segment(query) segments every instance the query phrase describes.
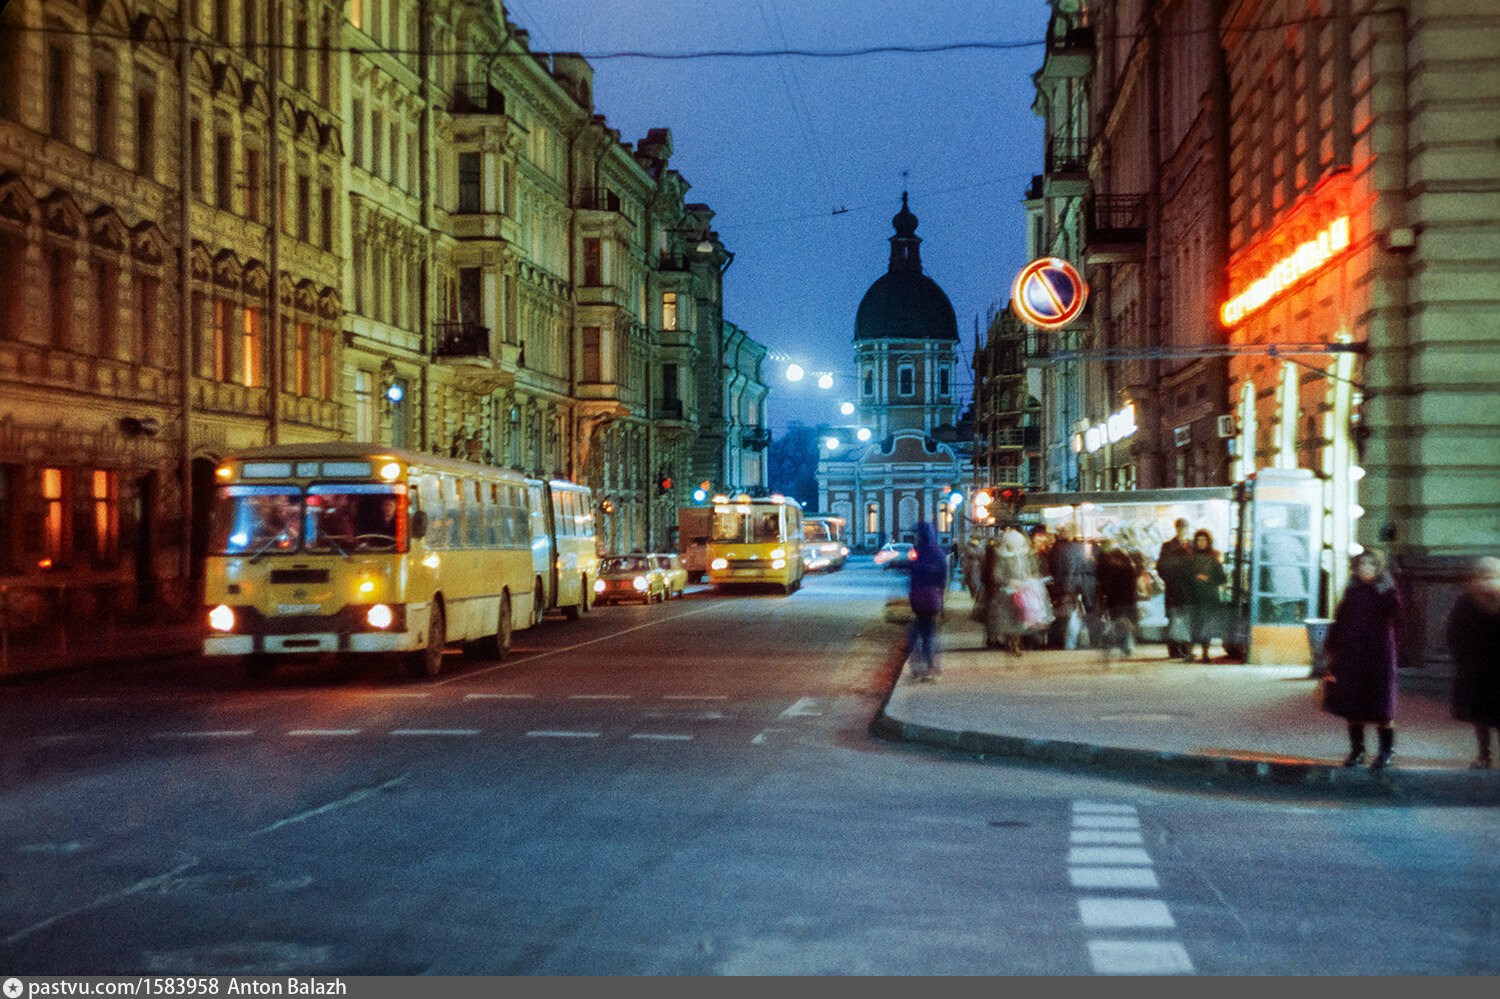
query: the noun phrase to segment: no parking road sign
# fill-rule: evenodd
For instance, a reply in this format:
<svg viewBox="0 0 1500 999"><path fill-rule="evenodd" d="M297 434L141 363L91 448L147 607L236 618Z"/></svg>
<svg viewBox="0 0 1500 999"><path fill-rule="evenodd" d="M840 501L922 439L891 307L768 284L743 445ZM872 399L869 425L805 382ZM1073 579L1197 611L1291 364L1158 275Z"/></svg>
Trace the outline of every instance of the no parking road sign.
<svg viewBox="0 0 1500 999"><path fill-rule="evenodd" d="M1062 259L1048 257L1035 260L1025 266L1018 275L1012 288L1012 306L1017 315L1026 322L1047 329L1059 328L1071 322L1081 313L1087 298L1087 285L1074 267Z"/></svg>

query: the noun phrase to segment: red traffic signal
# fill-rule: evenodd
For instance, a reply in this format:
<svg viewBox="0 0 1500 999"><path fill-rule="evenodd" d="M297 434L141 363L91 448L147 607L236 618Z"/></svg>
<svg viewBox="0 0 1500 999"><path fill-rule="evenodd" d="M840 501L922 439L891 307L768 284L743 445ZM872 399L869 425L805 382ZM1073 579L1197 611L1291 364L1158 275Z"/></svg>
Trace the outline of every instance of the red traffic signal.
<svg viewBox="0 0 1500 999"><path fill-rule="evenodd" d="M1025 498L1025 490L1018 487L1005 487L999 490L999 500L1004 503L1014 510L1024 504Z"/></svg>
<svg viewBox="0 0 1500 999"><path fill-rule="evenodd" d="M659 479L658 484L659 490L664 493L671 491L673 484L673 480L670 475L662 475Z"/></svg>

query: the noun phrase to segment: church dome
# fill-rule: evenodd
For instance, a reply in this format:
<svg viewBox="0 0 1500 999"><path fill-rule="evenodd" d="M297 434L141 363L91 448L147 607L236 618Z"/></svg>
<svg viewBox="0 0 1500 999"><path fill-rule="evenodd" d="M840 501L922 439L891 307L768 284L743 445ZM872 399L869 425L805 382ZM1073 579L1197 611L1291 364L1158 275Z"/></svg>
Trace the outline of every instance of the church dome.
<svg viewBox="0 0 1500 999"><path fill-rule="evenodd" d="M854 340L895 339L958 340L956 315L949 299L937 283L922 273L918 246L922 239L915 235L917 219L907 206L907 195L903 191L901 211L891 221L897 235L890 237L892 248L888 272L876 280L866 292L856 312Z"/></svg>

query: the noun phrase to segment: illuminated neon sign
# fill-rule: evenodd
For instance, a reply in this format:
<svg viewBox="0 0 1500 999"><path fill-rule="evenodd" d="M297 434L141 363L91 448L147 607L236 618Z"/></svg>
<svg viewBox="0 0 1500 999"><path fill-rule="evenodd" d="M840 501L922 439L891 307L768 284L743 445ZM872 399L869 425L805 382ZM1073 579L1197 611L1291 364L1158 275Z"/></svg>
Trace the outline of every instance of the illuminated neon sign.
<svg viewBox="0 0 1500 999"><path fill-rule="evenodd" d="M1138 428L1135 422L1135 411L1133 403L1129 403L1105 421L1094 425L1081 432L1074 435L1072 446L1073 452L1079 452L1086 449L1090 453L1096 452L1107 443L1117 443L1134 434Z"/></svg>
<svg viewBox="0 0 1500 999"><path fill-rule="evenodd" d="M1253 283L1241 293L1224 304L1221 310L1221 319L1225 326L1232 326L1280 294L1303 277L1322 266L1350 244L1348 216L1335 220L1312 239L1300 245L1290 254L1270 268L1263 277Z"/></svg>

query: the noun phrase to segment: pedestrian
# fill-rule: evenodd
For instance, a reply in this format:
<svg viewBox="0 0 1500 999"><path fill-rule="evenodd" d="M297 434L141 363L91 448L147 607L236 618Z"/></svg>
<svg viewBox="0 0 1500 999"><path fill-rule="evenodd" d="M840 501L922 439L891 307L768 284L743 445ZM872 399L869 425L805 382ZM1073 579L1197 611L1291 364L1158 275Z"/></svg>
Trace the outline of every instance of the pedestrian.
<svg viewBox="0 0 1500 999"><path fill-rule="evenodd" d="M1192 550L1189 536L1190 524L1186 518L1179 518L1174 522L1175 535L1160 546L1155 569L1163 584L1164 608L1168 620L1167 637L1167 652L1170 659L1185 658L1191 650L1190 611L1190 586L1192 575L1190 568Z"/></svg>
<svg viewBox="0 0 1500 999"><path fill-rule="evenodd" d="M981 569L984 557L984 549L978 538L971 538L966 543L961 561L964 584L975 604L982 603Z"/></svg>
<svg viewBox="0 0 1500 999"><path fill-rule="evenodd" d="M1210 662L1211 642L1220 628L1224 601L1221 587L1228 581L1221 557L1215 548L1212 533L1206 529L1200 529L1193 534L1191 555L1187 568L1189 627L1189 641L1183 655L1185 662L1194 660L1194 647L1202 645L1202 662Z"/></svg>
<svg viewBox="0 0 1500 999"><path fill-rule="evenodd" d="M1475 769L1490 769L1493 759L1490 744L1490 729L1500 730L1500 558L1484 557L1477 561L1475 569L1448 618L1446 630L1447 643L1454 661L1454 683L1452 693L1452 717L1472 724L1478 748L1477 754L1470 766Z"/></svg>
<svg viewBox="0 0 1500 999"><path fill-rule="evenodd" d="M1113 648L1118 648L1123 655L1129 657L1133 652L1135 626L1139 617L1137 603L1137 570L1129 554L1110 538L1101 539L1095 568L1096 584L1096 610L1101 622L1100 646L1106 659Z"/></svg>
<svg viewBox="0 0 1500 999"><path fill-rule="evenodd" d="M1040 575L1031 543L1013 526L1008 526L986 552L983 579L985 596L984 605L985 640L987 648L1005 647L1013 656L1021 656L1021 637L1050 622L1050 614L1028 620L1018 599L1025 601L1036 595L1045 604L1044 591L1040 584Z"/></svg>
<svg viewBox="0 0 1500 999"><path fill-rule="evenodd" d="M1375 725L1378 731L1379 751L1369 765L1372 770L1384 769L1393 755L1397 681L1397 625L1401 616L1401 601L1391 577L1384 570L1384 560L1378 552L1369 548L1351 559L1351 578L1336 609L1325 640L1329 676L1324 681L1324 710L1346 720L1351 749L1343 765L1352 768L1365 760L1365 725Z"/></svg>
<svg viewBox="0 0 1500 999"><path fill-rule="evenodd" d="M936 657L936 635L937 619L943 608L948 575L947 557L939 543L936 531L931 522L919 521L914 528L916 557L909 565L909 601L914 617L908 633L908 660L911 678L917 681L935 681L941 673Z"/></svg>
<svg viewBox="0 0 1500 999"><path fill-rule="evenodd" d="M1055 614L1062 638L1061 647L1068 650L1076 649L1083 630L1084 621L1093 605L1095 590L1095 568L1086 543L1076 537L1076 531L1070 526L1066 525L1058 529L1057 540L1052 549L1050 571L1056 589Z"/></svg>

